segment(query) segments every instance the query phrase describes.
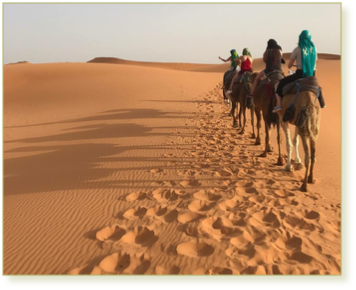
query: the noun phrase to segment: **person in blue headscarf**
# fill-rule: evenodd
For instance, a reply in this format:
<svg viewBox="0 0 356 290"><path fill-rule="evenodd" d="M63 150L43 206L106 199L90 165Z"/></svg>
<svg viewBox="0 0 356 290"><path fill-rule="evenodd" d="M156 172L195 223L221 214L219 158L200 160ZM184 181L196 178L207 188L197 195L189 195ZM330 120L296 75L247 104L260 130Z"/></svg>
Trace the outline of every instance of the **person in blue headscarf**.
<svg viewBox="0 0 356 290"><path fill-rule="evenodd" d="M277 103L276 107L273 110L273 112L277 112L281 110L282 106L283 88L286 84L290 83L298 79L315 75L317 55L317 50L314 44L311 39L311 33L307 30L303 30L299 36L298 46L292 51L291 58L288 64L288 68L291 68L294 64L296 62L297 69L295 73L282 79L277 85L276 93Z"/></svg>
<svg viewBox="0 0 356 290"><path fill-rule="evenodd" d="M225 62L229 62L230 60L231 64L229 70L225 72L223 79L224 80L224 84L223 88L224 92L224 99L226 99L227 89L226 87L225 89L225 83L227 79L231 72L238 71L240 70L239 63L240 65L239 56L234 48L230 52L230 57L226 59L224 59L219 56L219 59ZM228 98L227 101L229 101Z"/></svg>
<svg viewBox="0 0 356 290"><path fill-rule="evenodd" d="M231 71L236 70L238 66L238 62L237 62L234 60L239 58L239 57L235 49L232 49L230 52L231 56L227 59L226 60L224 59L219 56L219 59L225 62L231 61L231 65L229 69L229 71Z"/></svg>

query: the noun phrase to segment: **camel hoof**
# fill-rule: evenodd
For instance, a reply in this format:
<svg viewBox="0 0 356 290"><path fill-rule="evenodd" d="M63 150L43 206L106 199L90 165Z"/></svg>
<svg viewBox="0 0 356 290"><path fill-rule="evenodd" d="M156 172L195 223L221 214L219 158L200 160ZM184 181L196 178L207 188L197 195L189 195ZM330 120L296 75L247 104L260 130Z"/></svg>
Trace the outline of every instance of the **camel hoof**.
<svg viewBox="0 0 356 290"><path fill-rule="evenodd" d="M280 166L284 165L284 161L283 161L282 157L279 157L276 165Z"/></svg>
<svg viewBox="0 0 356 290"><path fill-rule="evenodd" d="M258 140L256 140L255 145L261 145L261 142Z"/></svg>
<svg viewBox="0 0 356 290"><path fill-rule="evenodd" d="M243 135L244 134L244 130L243 130L238 133L238 134Z"/></svg>
<svg viewBox="0 0 356 290"><path fill-rule="evenodd" d="M301 163L296 163L295 166L295 170L299 170L303 169L303 164Z"/></svg>
<svg viewBox="0 0 356 290"><path fill-rule="evenodd" d="M308 181L308 183L313 184L315 184L316 180L309 176Z"/></svg>
<svg viewBox="0 0 356 290"><path fill-rule="evenodd" d="M273 152L273 147L269 146L267 151L269 152Z"/></svg>
<svg viewBox="0 0 356 290"><path fill-rule="evenodd" d="M237 123L233 123L233 128L237 128L238 126L238 124Z"/></svg>
<svg viewBox="0 0 356 290"><path fill-rule="evenodd" d="M257 138L256 137L255 134L252 134L250 138L253 139Z"/></svg>
<svg viewBox="0 0 356 290"><path fill-rule="evenodd" d="M288 172L292 172L294 170L292 165L288 165L288 163L284 169L284 170Z"/></svg>
<svg viewBox="0 0 356 290"><path fill-rule="evenodd" d="M307 192L307 184L304 184L304 182L300 189L302 192Z"/></svg>
<svg viewBox="0 0 356 290"><path fill-rule="evenodd" d="M259 157L267 157L267 153L265 152L261 154L260 153Z"/></svg>

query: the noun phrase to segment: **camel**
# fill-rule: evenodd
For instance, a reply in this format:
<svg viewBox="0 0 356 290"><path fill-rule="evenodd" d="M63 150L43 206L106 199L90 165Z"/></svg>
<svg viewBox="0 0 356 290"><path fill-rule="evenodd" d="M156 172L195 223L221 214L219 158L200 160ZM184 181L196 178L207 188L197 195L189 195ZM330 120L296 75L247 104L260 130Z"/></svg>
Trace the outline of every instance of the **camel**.
<svg viewBox="0 0 356 290"><path fill-rule="evenodd" d="M223 91L223 95L224 101L226 101L228 100L227 93L226 95L227 89L225 88L229 88L231 82L233 78L238 72L237 70L233 71L228 71L224 73L223 80L223 88L222 86Z"/></svg>
<svg viewBox="0 0 356 290"><path fill-rule="evenodd" d="M233 84L232 93L229 97L231 101L231 115L233 118L233 127L237 127L238 125L235 114L235 110L240 103L239 116L239 122L241 129L240 134L244 134L246 123L246 103L247 99L246 95L248 94L255 79L258 73L251 73L247 72L240 78L236 79L235 83ZM255 138L254 123L254 113L253 115L254 109L252 104L251 108L251 116L252 134L251 138ZM244 121L242 125L241 119L242 114Z"/></svg>
<svg viewBox="0 0 356 290"><path fill-rule="evenodd" d="M313 171L316 160L316 142L318 137L320 126L320 121L321 117L320 112L320 107L316 99L315 93L308 91L300 91L297 99L294 103L295 111L293 118L288 122L297 127L296 128L293 143L295 147L295 161L298 166L302 168L298 150L298 134L301 138L305 154L305 174L301 190L302 191L307 192L307 183L314 183L315 181L313 177ZM291 93L284 96L282 100L282 109L279 114L282 127L286 135L286 138L288 157L286 166L286 170L294 170L291 164L292 144L290 136L289 124L287 122L283 122L283 116L290 103L294 101L295 97L295 93ZM304 108L309 115L304 124L299 127L296 124L297 117Z"/></svg>
<svg viewBox="0 0 356 290"><path fill-rule="evenodd" d="M275 123L277 127L277 134L278 152L279 156L277 161L277 165L284 165L283 159L281 153L281 143L280 124L279 120L278 115L272 113L273 106L275 102L274 89L274 83L284 77L283 72L276 71L267 75L265 80L261 80L259 84L256 88L253 94L253 98L254 108L257 119L257 136L256 140L255 145L260 145L261 143L260 135L261 121L261 112L264 120L266 137L265 138L265 149L263 153L258 156L263 157L267 157L268 152L272 152L272 149L270 145L270 132L272 123Z"/></svg>

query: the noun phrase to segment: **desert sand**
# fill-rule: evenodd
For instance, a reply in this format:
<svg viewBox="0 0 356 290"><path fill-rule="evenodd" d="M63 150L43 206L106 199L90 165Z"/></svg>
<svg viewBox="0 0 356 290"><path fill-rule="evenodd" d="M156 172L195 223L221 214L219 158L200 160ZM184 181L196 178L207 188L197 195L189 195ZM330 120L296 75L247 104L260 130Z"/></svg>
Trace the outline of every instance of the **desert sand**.
<svg viewBox="0 0 356 290"><path fill-rule="evenodd" d="M250 136L251 128L249 117L245 135L239 135L228 114L230 109L223 101L221 90L223 72L228 68L228 64L210 65L136 62L110 58L97 58L87 63L13 64L4 67L4 274L299 274L341 274L340 210L341 188L341 129L340 58L326 54L319 56L317 76L323 89L327 107L321 111L321 128L317 144L316 183L309 186L307 194L299 190L305 170L285 172L283 167L275 165L278 156L274 152L266 158L259 157L264 145L255 146ZM254 70L262 69L261 58L254 62ZM276 133L273 129L272 142L276 150ZM286 154L284 137L282 153Z"/></svg>

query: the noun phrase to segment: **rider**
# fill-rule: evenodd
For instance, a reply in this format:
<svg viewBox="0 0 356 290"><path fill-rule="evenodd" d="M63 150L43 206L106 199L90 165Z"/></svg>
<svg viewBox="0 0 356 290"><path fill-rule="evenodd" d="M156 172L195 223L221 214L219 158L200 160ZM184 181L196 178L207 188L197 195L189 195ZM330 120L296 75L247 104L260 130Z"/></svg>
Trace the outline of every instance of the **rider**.
<svg viewBox="0 0 356 290"><path fill-rule="evenodd" d="M288 64L288 68L292 67L295 61L297 62L297 68L296 73L291 75L284 78L277 84L278 86L276 90L277 106L273 110L273 112L279 112L282 108L283 87L287 84L301 78L313 76L315 75L317 55L317 51L315 46L311 39L311 35L308 30L303 30L299 36L298 46L292 51L291 58Z"/></svg>
<svg viewBox="0 0 356 290"><path fill-rule="evenodd" d="M235 75L231 82L229 90L227 93L227 94L231 94L232 92L232 90L233 84L236 78L240 76L245 72L247 71L252 72L252 68L253 58L248 48L244 48L243 51L242 56L241 56L237 59L234 61L241 61L241 69L237 75Z"/></svg>
<svg viewBox="0 0 356 290"><path fill-rule="evenodd" d="M229 69L229 71L233 71L237 69L238 63L234 61L236 60L234 59L238 59L239 57L235 49L232 49L230 52L231 56L227 59L226 60L222 58L219 55L219 59L225 62L231 61L231 65Z"/></svg>
<svg viewBox="0 0 356 290"><path fill-rule="evenodd" d="M266 74L272 71L277 70L282 71L281 64L281 63L285 63L285 60L283 59L283 55L281 46L277 44L276 40L272 39L269 39L267 47L263 55L263 60L266 64L266 68L263 70L257 75L253 85L250 92L247 96L248 97L252 97L255 90L261 78Z"/></svg>
<svg viewBox="0 0 356 290"><path fill-rule="evenodd" d="M232 49L230 52L231 56L227 59L226 60L222 58L219 55L219 59L225 62L231 61L231 65L229 69L224 75L224 82L229 73L240 69L238 65L240 63L236 61L239 57L235 49ZM224 85L223 88L225 94L226 96L226 89ZM224 97L225 99L225 96Z"/></svg>

